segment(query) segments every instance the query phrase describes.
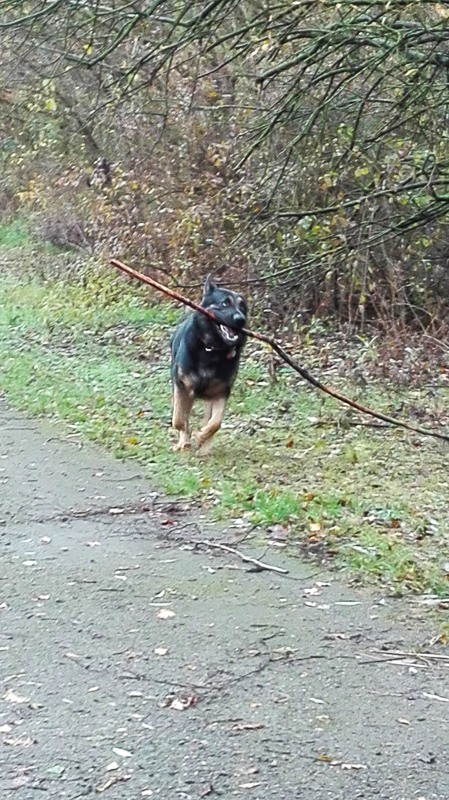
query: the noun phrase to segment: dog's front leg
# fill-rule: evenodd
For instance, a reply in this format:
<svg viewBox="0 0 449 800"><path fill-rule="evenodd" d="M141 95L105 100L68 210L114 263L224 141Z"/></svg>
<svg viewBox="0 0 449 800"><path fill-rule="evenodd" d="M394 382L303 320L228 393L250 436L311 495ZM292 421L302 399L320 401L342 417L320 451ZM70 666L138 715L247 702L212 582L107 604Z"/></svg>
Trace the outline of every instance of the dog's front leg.
<svg viewBox="0 0 449 800"><path fill-rule="evenodd" d="M192 389L188 389L183 385L175 383L173 394L173 411L172 424L174 428L180 432L180 437L178 443L172 448L175 450L182 450L190 448L190 433L189 418L192 408L194 400L194 394Z"/></svg>
<svg viewBox="0 0 449 800"><path fill-rule="evenodd" d="M220 428L226 406L227 398L225 397L221 397L208 401L206 407L206 416L208 416L208 421L205 420L205 423L196 436L196 442L198 449L202 449L203 452L207 452L208 446L212 437Z"/></svg>

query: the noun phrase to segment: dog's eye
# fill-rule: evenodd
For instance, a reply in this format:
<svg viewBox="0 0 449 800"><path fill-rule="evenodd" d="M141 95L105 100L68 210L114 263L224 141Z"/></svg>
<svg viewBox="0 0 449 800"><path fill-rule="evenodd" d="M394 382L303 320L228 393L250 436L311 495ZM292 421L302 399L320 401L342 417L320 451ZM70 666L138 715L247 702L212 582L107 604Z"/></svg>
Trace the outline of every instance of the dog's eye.
<svg viewBox="0 0 449 800"><path fill-rule="evenodd" d="M230 306L232 302L230 298L228 297L222 301L222 306L224 307L228 307Z"/></svg>

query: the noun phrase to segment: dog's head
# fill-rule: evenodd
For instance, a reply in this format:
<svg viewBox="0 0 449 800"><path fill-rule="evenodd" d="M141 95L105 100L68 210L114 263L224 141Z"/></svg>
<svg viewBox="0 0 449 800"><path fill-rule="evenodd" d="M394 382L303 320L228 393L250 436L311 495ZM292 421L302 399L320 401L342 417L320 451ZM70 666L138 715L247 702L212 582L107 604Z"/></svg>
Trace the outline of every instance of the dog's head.
<svg viewBox="0 0 449 800"><path fill-rule="evenodd" d="M201 306L211 311L217 319L217 324L203 316L202 320L207 324L209 331L219 345L231 348L240 347L244 345L246 337L242 330L246 324L247 307L244 298L239 294L230 290L218 287L214 282L210 274L206 278Z"/></svg>

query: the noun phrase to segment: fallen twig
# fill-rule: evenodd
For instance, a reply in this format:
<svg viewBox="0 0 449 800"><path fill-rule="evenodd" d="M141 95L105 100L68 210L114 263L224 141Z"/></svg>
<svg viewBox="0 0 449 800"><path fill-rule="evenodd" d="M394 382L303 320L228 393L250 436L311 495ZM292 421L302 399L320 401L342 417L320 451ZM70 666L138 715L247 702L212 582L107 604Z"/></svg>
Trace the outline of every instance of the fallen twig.
<svg viewBox="0 0 449 800"><path fill-rule="evenodd" d="M421 652L420 653L408 651L392 650L377 650L375 651L383 654L387 656L402 657L409 657L417 659L425 659L436 660L445 662L449 662L449 655L438 654Z"/></svg>
<svg viewBox="0 0 449 800"><path fill-rule="evenodd" d="M258 569L272 571L282 574L288 574L289 570L271 565L246 555L234 548L220 543L216 543L209 540L204 540L200 541L196 541L195 544L207 546L225 551L237 556L243 561L254 565L258 567Z"/></svg>
<svg viewBox="0 0 449 800"><path fill-rule="evenodd" d="M376 658L372 658L357 662L361 665L384 664L392 665L409 667L413 666L417 668L424 669L430 665L421 663L415 658L410 658L406 660L395 657L387 658L389 657L380 657Z"/></svg>
<svg viewBox="0 0 449 800"><path fill-rule="evenodd" d="M403 666L412 666L424 669L429 666L433 662L442 662L449 667L449 656L440 654L430 653L419 653L408 651L375 649L374 652L380 654L376 657L367 659L358 663L365 665L379 663L389 664Z"/></svg>
<svg viewBox="0 0 449 800"><path fill-rule="evenodd" d="M423 697L427 698L428 699L436 700L441 702L445 702L449 703L449 698L444 697L439 695L423 692Z"/></svg>
<svg viewBox="0 0 449 800"><path fill-rule="evenodd" d="M360 404L325 385L315 378L292 358L275 339L266 335L245 328L241 331L248 336L269 345L281 358L285 362L305 380L315 387L337 400L361 412L394 426L409 430L420 435L429 436L449 441L449 435L411 425L405 422L368 408ZM111 259L111 264L127 274L152 287L183 304L211 319L217 321L213 313L188 298L156 281L148 276L137 271L117 259Z"/></svg>

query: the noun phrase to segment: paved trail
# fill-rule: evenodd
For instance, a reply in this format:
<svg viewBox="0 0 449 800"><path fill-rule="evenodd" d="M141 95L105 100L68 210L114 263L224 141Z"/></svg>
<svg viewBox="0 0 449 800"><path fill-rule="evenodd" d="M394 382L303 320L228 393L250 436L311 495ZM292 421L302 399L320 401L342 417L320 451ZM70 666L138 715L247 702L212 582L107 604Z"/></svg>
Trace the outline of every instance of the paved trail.
<svg viewBox="0 0 449 800"><path fill-rule="evenodd" d="M289 577L251 571L236 557L189 544L193 539L210 538L233 543L236 531L221 532L160 500L135 465L117 462L100 451L66 439L60 427L29 421L0 403L0 799L26 800L101 796L108 800L133 800L144 797L184 800L205 797L302 800L373 798L443 800L449 799L449 702L449 661L399 658L393 664L384 649L410 651L424 643L430 632L395 601L370 593L357 593L337 584L319 586L328 576L309 577L317 569L272 548L265 559L290 570ZM260 556L254 544L245 546L247 555Z"/></svg>

